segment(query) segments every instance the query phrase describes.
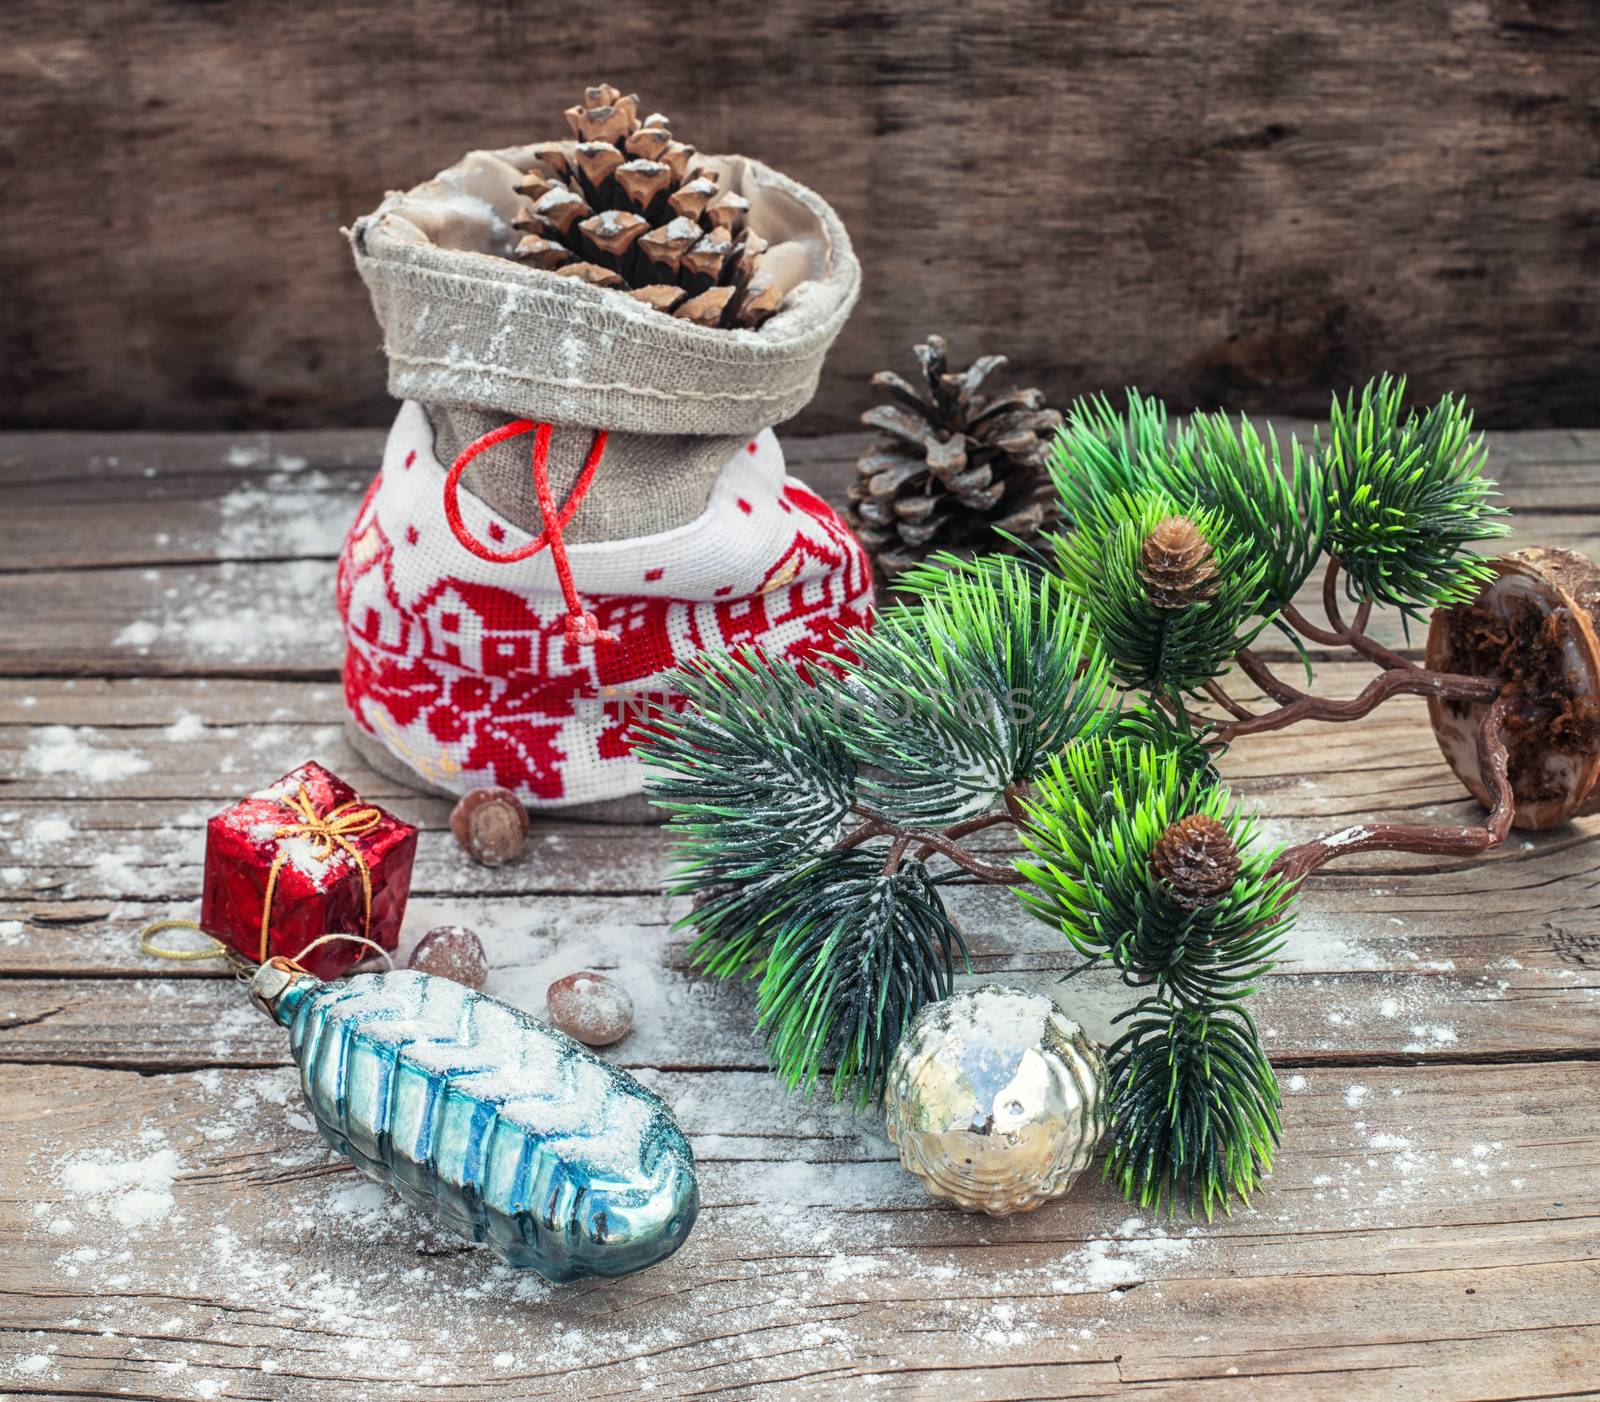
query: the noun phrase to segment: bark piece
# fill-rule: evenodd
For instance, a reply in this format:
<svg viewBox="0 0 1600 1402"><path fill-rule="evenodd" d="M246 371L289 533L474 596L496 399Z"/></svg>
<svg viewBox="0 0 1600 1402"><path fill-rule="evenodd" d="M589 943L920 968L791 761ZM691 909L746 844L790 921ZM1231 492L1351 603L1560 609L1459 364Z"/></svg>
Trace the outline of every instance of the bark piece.
<svg viewBox="0 0 1600 1402"><path fill-rule="evenodd" d="M583 221L578 228L595 250L621 272L635 242L649 230L649 223L638 214L620 210L609 210Z"/></svg>
<svg viewBox="0 0 1600 1402"><path fill-rule="evenodd" d="M1494 563L1497 576L1473 602L1433 612L1424 656L1429 670L1502 678L1513 700L1504 728L1515 807L1512 826L1531 830L1555 826L1600 806L1600 637L1595 624L1600 608L1600 568L1579 553L1549 546L1512 552ZM1487 705L1428 697L1429 716L1444 757L1463 784L1484 804L1493 800L1479 766L1477 732Z"/></svg>
<svg viewBox="0 0 1600 1402"><path fill-rule="evenodd" d="M716 228L707 233L682 255L680 266L685 285L697 292L721 281L723 272L729 261L733 250L732 238L726 229Z"/></svg>
<svg viewBox="0 0 1600 1402"><path fill-rule="evenodd" d="M628 137L624 148L630 157L650 161L660 161L672 139L670 132L661 127L642 126Z"/></svg>
<svg viewBox="0 0 1600 1402"><path fill-rule="evenodd" d="M810 275L811 257L809 250L798 241L788 241L771 247L756 258L737 310L737 320L741 326L757 327L777 311L790 291Z"/></svg>
<svg viewBox="0 0 1600 1402"><path fill-rule="evenodd" d="M670 168L674 183L683 183L687 177L689 161L696 155L694 148L678 141L671 141L659 157Z"/></svg>
<svg viewBox="0 0 1600 1402"><path fill-rule="evenodd" d="M699 225L682 218L675 218L667 224L653 230L642 237L636 246L640 255L639 273L652 281L676 281L682 255L700 239L702 232Z"/></svg>
<svg viewBox="0 0 1600 1402"><path fill-rule="evenodd" d="M716 183L708 177L700 176L687 182L671 195L669 202L671 208L676 215L699 221L707 205L717 193Z"/></svg>
<svg viewBox="0 0 1600 1402"><path fill-rule="evenodd" d="M551 142L536 144L533 149L535 158L551 176L563 179L571 173L571 167L566 152L560 144Z"/></svg>
<svg viewBox="0 0 1600 1402"><path fill-rule="evenodd" d="M671 172L665 164L657 161L638 159L619 164L616 174L616 180L628 203L636 210L648 217L664 211L666 195L672 184Z"/></svg>
<svg viewBox="0 0 1600 1402"><path fill-rule="evenodd" d="M581 176L591 190L597 194L603 191L624 161L623 154L614 146L602 140L581 143L575 150L573 158Z"/></svg>
<svg viewBox="0 0 1600 1402"><path fill-rule="evenodd" d="M536 201L549 191L556 182L540 171L530 171L525 173L520 183L513 186L517 193L530 199Z"/></svg>
<svg viewBox="0 0 1600 1402"><path fill-rule="evenodd" d="M735 234L742 227L749 211L749 201L732 191L722 191L711 200L705 209L705 217L712 227L723 228Z"/></svg>
<svg viewBox="0 0 1600 1402"><path fill-rule="evenodd" d="M571 232L580 221L589 217L594 212L581 196L563 187L554 187L535 204L535 213L560 241L570 242Z"/></svg>

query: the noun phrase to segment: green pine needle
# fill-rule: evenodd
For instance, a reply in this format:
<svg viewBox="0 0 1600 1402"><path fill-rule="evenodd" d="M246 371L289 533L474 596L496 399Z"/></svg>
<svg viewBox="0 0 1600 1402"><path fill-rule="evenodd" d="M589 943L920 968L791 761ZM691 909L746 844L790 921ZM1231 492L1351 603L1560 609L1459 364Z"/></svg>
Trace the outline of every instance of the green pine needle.
<svg viewBox="0 0 1600 1402"><path fill-rule="evenodd" d="M1241 1009L1184 1008L1152 997L1123 1016L1135 1019L1107 1052L1111 1130L1103 1176L1139 1207L1172 1215L1179 1204L1210 1219L1218 1207L1228 1210L1233 1194L1247 1202L1271 1168L1280 1134L1278 1086L1250 1019Z"/></svg>
<svg viewBox="0 0 1600 1402"><path fill-rule="evenodd" d="M1242 1005L1268 970L1291 922L1292 889L1269 870L1278 852L1257 842L1257 824L1240 813L1225 790L1176 748L1164 751L1126 739L1074 744L1039 783L1021 836L1035 859L1017 864L1032 884L1018 894L1036 915L1061 929L1077 951L1093 962L1109 958L1129 986L1146 989L1148 996L1120 1019L1137 1019L1108 1051L1113 1136L1104 1171L1130 1201L1147 1208L1174 1210L1179 1200L1208 1217L1234 1193L1247 1198L1270 1167L1278 1133L1276 1084ZM1199 813L1221 822L1241 857L1234 885L1209 906L1193 910L1175 901L1151 870L1150 853L1169 825Z"/></svg>
<svg viewBox="0 0 1600 1402"><path fill-rule="evenodd" d="M1092 964L1109 961L1140 997L1109 1051L1111 1134L1104 1175L1143 1208L1212 1212L1252 1193L1270 1170L1279 1135L1277 1084L1244 1005L1273 961L1292 919L1293 889L1270 870L1276 855L1217 778L1214 743L1190 722L1183 698L1229 668L1236 653L1279 615L1326 554L1341 561L1350 597L1399 607L1407 617L1472 595L1488 571L1468 547L1506 533L1467 413L1449 396L1420 415L1402 410L1404 382L1384 377L1335 406L1329 438L1309 452L1226 416L1201 413L1174 429L1161 402L1130 392L1120 412L1102 396L1074 405L1052 449L1052 473L1072 529L1052 540L1054 571L1010 559L935 559L901 577L907 599L843 641L854 657L811 689L790 669L748 652L686 664L673 679L687 706L661 716L639 745L653 799L671 812L679 862L672 890L694 896L695 958L717 976L758 978L759 1023L784 1084L868 1105L881 1096L899 1037L920 1008L950 992L967 951L910 830L947 827L1025 795L1021 900ZM1222 825L1240 862L1231 887L1195 907L1178 900L1151 868L1153 847L1174 823L1202 814ZM1187 516L1209 546L1214 573L1193 603L1159 610L1140 574L1144 541L1167 515ZM1153 698L1115 712L1110 681ZM879 817L903 830L892 853Z"/></svg>
<svg viewBox="0 0 1600 1402"><path fill-rule="evenodd" d="M777 1073L789 1088L811 1092L831 1061L831 1087L835 1100L851 1095L859 1109L880 1099L895 1049L909 1021L925 1005L952 992L957 955L966 969L966 947L923 863L912 858L887 875L881 859L859 851L834 853L798 871L786 882L773 918L772 943L758 993L759 1017Z"/></svg>
<svg viewBox="0 0 1600 1402"><path fill-rule="evenodd" d="M1270 428L1264 439L1246 418L1235 421L1225 414L1195 413L1176 437L1166 489L1193 508L1215 510L1233 538L1249 541L1249 558L1263 563L1263 610L1274 614L1290 603L1322 558L1327 513L1325 485L1319 459L1305 454L1298 440L1290 438L1286 461Z"/></svg>
<svg viewBox="0 0 1600 1402"><path fill-rule="evenodd" d="M1034 858L1017 864L1031 884L1018 893L1037 917L1059 928L1079 953L1090 959L1111 958L1130 987L1154 985L1157 993L1194 1007L1217 1007L1240 1002L1253 992L1290 926L1291 891L1282 878L1268 874L1278 851L1257 842L1258 822L1241 813L1224 787L1184 771L1179 751L1162 752L1128 742L1085 742L1072 745L1038 782L1020 837ZM1230 890L1209 906L1191 910L1173 899L1150 869L1151 850L1170 825L1197 814L1219 821L1240 854L1240 871Z"/></svg>
<svg viewBox="0 0 1600 1402"><path fill-rule="evenodd" d="M1160 487L1148 487L1131 494L1099 498L1090 513L1078 517L1076 529L1056 539L1058 569L1069 592L1079 600L1093 626L1093 637L1108 659L1115 675L1125 687L1170 695L1191 691L1230 669L1234 656L1264 625L1266 561L1254 558L1250 541L1232 534L1222 516L1215 510L1186 511ZM1209 598L1176 610L1156 607L1139 572L1145 539L1165 517L1186 514L1213 551L1214 589Z"/></svg>
<svg viewBox="0 0 1600 1402"><path fill-rule="evenodd" d="M1119 501L1158 489L1184 514L1211 513L1231 539L1249 543L1249 559L1261 565L1263 605L1274 612L1288 603L1319 562L1325 528L1325 493L1319 460L1291 439L1285 453L1270 430L1264 438L1247 419L1197 412L1183 425L1172 430L1165 406L1130 389L1120 415L1102 395L1073 405L1052 447L1052 475L1066 513L1079 523L1117 514Z"/></svg>
<svg viewBox="0 0 1600 1402"><path fill-rule="evenodd" d="M856 766L838 732L832 711L837 694L830 683L810 689L791 666L772 664L752 649L733 655L707 655L677 670L673 683L689 703L680 711L664 712L639 736L635 751L646 765L646 789L653 801L671 813L678 865L669 890L699 896L702 905L686 920L701 933L692 953L715 974L726 976L757 965L766 952L771 890L798 864L822 854L833 843L856 795Z"/></svg>
<svg viewBox="0 0 1600 1402"><path fill-rule="evenodd" d="M1482 475L1485 453L1481 434L1473 437L1471 414L1449 394L1421 415L1402 408L1406 380L1385 376L1332 405L1329 438L1323 454L1329 509L1327 547L1341 561L1349 597L1397 607L1409 618L1421 618L1428 610L1471 599L1493 574L1487 563L1466 553L1469 545L1507 535L1509 527L1495 499L1494 483Z"/></svg>
<svg viewBox="0 0 1600 1402"><path fill-rule="evenodd" d="M946 825L994 808L1009 785L1028 782L1045 760L1080 734L1095 733L1109 723L1107 663L1089 639L1088 621L1059 578L1009 556L993 556L969 562L941 554L900 576L897 584L913 601L885 609L871 633L851 638L858 661L846 665L847 689L857 703L845 720L844 741L866 769L860 790L865 804L909 826Z"/></svg>

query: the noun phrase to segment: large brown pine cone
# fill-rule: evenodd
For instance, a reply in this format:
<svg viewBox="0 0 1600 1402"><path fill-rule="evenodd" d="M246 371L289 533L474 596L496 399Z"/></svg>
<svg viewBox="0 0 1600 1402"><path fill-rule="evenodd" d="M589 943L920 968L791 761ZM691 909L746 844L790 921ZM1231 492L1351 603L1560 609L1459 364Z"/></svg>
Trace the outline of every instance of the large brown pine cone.
<svg viewBox="0 0 1600 1402"><path fill-rule="evenodd" d="M1143 543L1138 571L1151 602L1162 610L1178 610L1211 597L1216 585L1212 548L1188 517L1172 516L1163 519L1154 527Z"/></svg>
<svg viewBox="0 0 1600 1402"><path fill-rule="evenodd" d="M1149 860L1151 869L1173 900L1186 908L1199 909L1215 904L1232 886L1240 871L1240 854L1223 824L1208 815L1195 814L1169 825L1152 848Z"/></svg>
<svg viewBox="0 0 1600 1402"><path fill-rule="evenodd" d="M861 542L890 576L904 570L939 548L963 554L1014 549L996 530L1003 530L1027 542L1061 518L1046 464L1049 443L1062 418L1038 389L1013 389L991 396L980 391L984 380L1007 362L1004 356L984 356L960 373L948 370L945 339L934 335L915 348L924 384L915 386L889 370L873 375L872 384L889 392L895 402L864 412L861 422L885 435L857 464L858 475L847 493L847 515Z"/></svg>
<svg viewBox="0 0 1600 1402"><path fill-rule="evenodd" d="M794 243L773 247L744 227L749 202L731 190L719 189L716 168L699 164L694 148L676 140L659 112L640 119L638 98L604 84L586 89L585 101L564 113L576 142L547 142L535 147L536 162L516 189L529 200L514 226L525 232L515 256L559 276L578 277L594 285L619 288L660 311L709 327L757 327L779 309L785 295L809 273L809 257Z"/></svg>

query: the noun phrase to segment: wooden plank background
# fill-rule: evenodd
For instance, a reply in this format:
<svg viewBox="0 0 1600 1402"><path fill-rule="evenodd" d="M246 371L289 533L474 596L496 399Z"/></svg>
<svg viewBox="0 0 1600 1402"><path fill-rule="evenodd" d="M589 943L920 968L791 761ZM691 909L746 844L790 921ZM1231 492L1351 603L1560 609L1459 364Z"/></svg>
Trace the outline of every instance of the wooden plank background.
<svg viewBox="0 0 1600 1402"><path fill-rule="evenodd" d="M0 229L0 424L20 428L364 426L388 417L376 328L338 227L472 149L562 134L560 112L590 80L634 87L704 149L746 149L821 191L843 215L862 255L867 289L802 426L845 429L870 402L869 373L908 360L912 339L942 329L961 354L1001 350L1058 399L1132 382L1192 404L1321 414L1330 390L1389 367L1410 372L1418 393L1468 392L1487 423L1504 426L1594 423L1600 339L1592 289L1600 266L1600 7L1588 0L1336 0L1312 6L1269 0L809 0L667 7L333 0L314 5L10 0L0 58L0 154L9 198Z"/></svg>
<svg viewBox="0 0 1600 1402"><path fill-rule="evenodd" d="M1283 1402L1518 1400L1600 1396L1600 914L1600 817L1512 840L1482 861L1377 853L1335 865L1306 884L1288 946L1252 1004L1284 1092L1284 1142L1273 1176L1252 1203L1210 1223L1138 1213L1089 1175L1063 1201L1003 1222L967 1217L934 1203L902 1172L876 1120L785 1094L766 1069L749 987L711 982L688 967L662 831L538 818L524 860L492 871L468 864L447 832L447 802L410 793L366 769L341 737L332 557L382 449L380 432L329 431L286 435L0 435L0 472L11 485L0 519L0 1135L0 1395L184 1399L626 1397L1018 1399L1125 1395ZM322 1149L301 1107L283 1036L214 964L158 964L134 950L144 920L197 909L204 819L236 795L314 755L422 830L402 947L447 919L482 930L492 959L490 992L539 1013L549 978L578 967L607 967L635 992L636 1028L607 1053L665 1095L694 1143L705 1206L692 1238L672 1260L633 1279L556 1288L497 1267ZM1416 698L1362 723L1255 736L1225 756L1226 774L1278 842L1300 841L1364 817L1462 823L1482 816L1443 765ZM1491 435L1491 464L1517 517L1513 545L1558 542L1600 554L1600 433ZM1132 996L1104 969L1058 989L1066 947L1004 890L949 887L981 978L1054 991L1097 1038ZM837 501L860 440L790 440L794 469ZM1327 659L1318 674L1330 694L1351 695L1371 674L1366 665Z"/></svg>

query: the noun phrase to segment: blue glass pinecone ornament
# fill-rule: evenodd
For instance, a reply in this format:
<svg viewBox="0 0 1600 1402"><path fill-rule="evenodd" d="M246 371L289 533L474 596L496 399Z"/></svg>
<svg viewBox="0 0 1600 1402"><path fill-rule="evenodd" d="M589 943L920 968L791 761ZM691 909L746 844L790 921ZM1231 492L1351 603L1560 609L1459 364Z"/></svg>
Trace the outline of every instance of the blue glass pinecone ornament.
<svg viewBox="0 0 1600 1402"><path fill-rule="evenodd" d="M327 983L275 959L257 970L250 987L253 1000L288 1030L307 1105L323 1138L363 1170L514 1267L533 1269L552 1281L629 1275L662 1261L686 1240L698 1211L698 1192L692 1151L664 1101L575 1041L502 1002L439 977L408 969Z"/></svg>

